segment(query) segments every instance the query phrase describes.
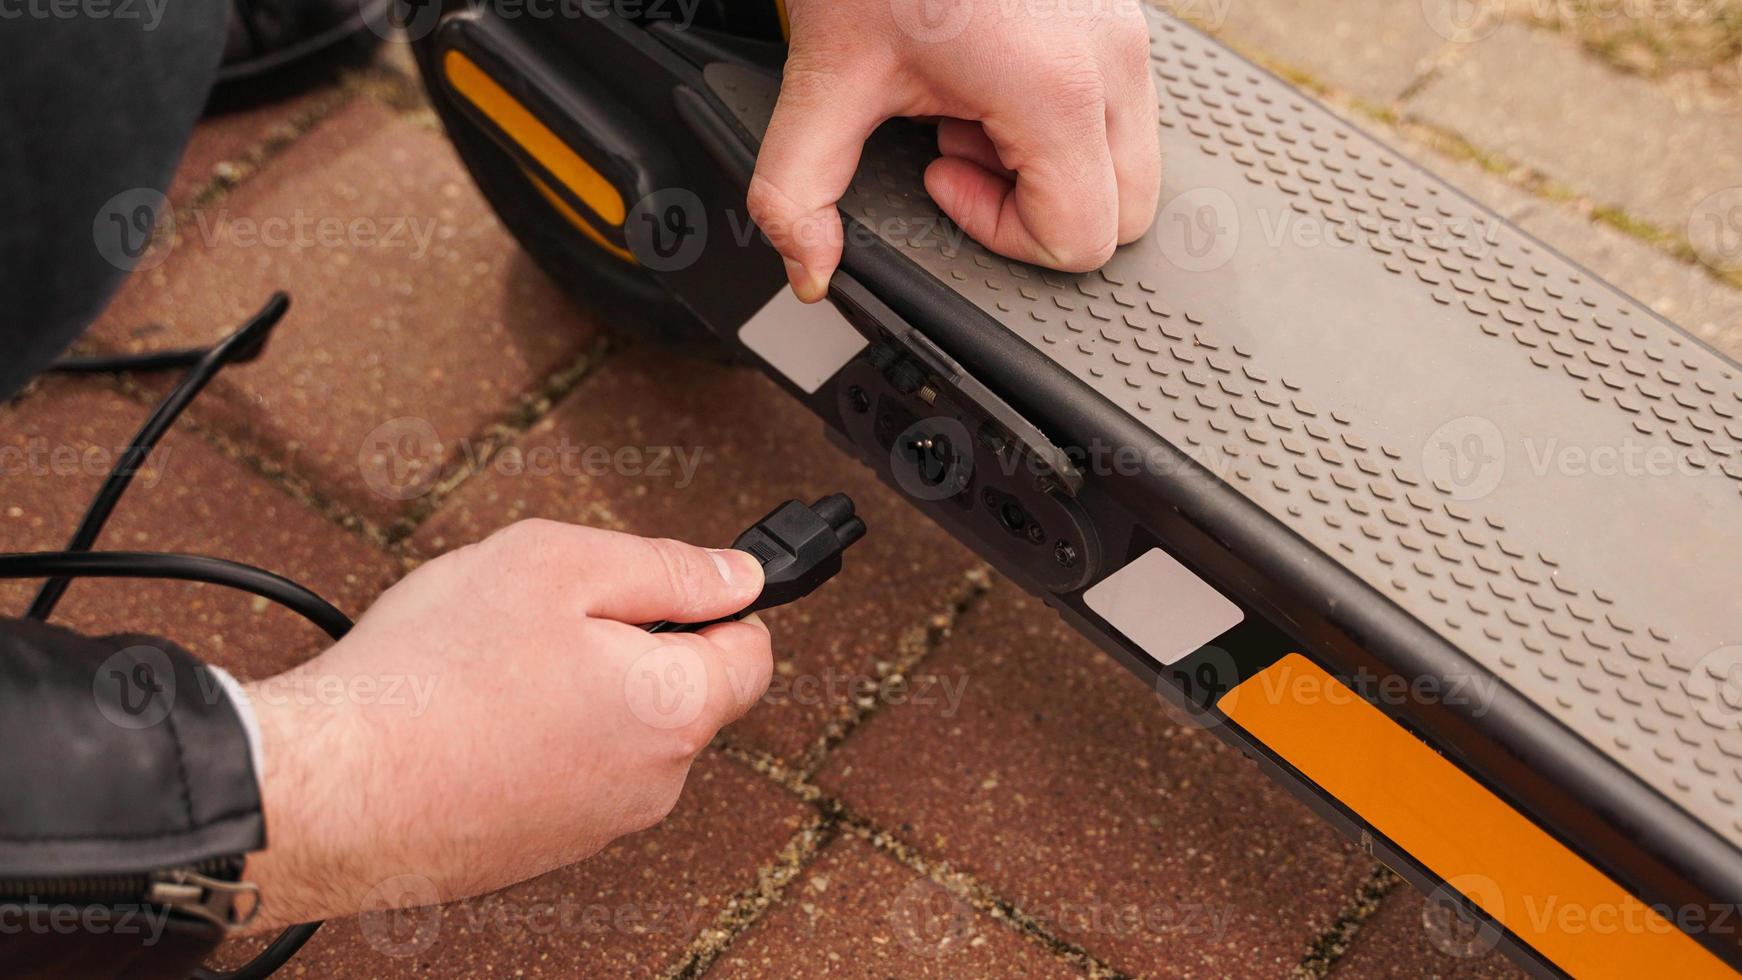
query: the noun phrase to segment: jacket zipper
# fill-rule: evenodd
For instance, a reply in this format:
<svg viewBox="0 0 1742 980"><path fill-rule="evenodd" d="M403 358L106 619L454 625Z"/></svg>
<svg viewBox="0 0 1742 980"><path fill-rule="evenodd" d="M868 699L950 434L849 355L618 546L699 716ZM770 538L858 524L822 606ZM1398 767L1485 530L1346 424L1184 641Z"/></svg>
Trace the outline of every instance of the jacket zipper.
<svg viewBox="0 0 1742 980"><path fill-rule="evenodd" d="M0 878L0 904L51 904L118 905L149 903L181 912L228 930L247 925L258 909L258 888L254 883L227 879L224 875L234 876L240 871L240 859L222 858L145 874L102 875L67 877Z"/></svg>

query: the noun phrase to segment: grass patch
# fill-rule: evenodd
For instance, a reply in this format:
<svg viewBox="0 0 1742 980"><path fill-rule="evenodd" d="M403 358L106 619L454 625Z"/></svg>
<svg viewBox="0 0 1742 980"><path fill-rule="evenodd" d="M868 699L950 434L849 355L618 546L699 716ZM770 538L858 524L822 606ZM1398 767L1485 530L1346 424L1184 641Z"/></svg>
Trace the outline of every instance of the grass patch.
<svg viewBox="0 0 1742 980"><path fill-rule="evenodd" d="M1559 32L1574 39L1589 53L1621 71L1653 78L1688 72L1704 73L1717 83L1731 89L1742 88L1742 0L1505 0L1508 19Z"/></svg>

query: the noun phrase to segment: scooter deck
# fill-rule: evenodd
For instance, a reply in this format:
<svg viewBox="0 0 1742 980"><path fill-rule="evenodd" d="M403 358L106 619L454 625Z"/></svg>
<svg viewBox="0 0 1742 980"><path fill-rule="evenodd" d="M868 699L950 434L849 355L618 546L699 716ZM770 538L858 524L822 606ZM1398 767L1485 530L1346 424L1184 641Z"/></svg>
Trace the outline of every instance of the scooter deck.
<svg viewBox="0 0 1742 980"><path fill-rule="evenodd" d="M1742 847L1742 712L1733 675L1742 662L1742 368L1286 85L1181 22L1153 13L1152 65L1160 96L1165 201L1154 231L1090 275L1062 274L1007 260L948 230L920 179L935 149L919 127L888 125L873 138L841 209L918 267L1183 454L1362 584L1374 600L1395 605L1611 761L1734 847ZM710 85L752 133L764 131L778 90L764 75L720 64L706 72Z"/></svg>
<svg viewBox="0 0 1742 980"><path fill-rule="evenodd" d="M1185 24L1151 11L1153 69L1160 96L1164 203L1153 231L1094 274L1065 275L1005 260L961 235L938 214L921 181L934 149L929 129L898 121L877 131L841 208L850 221L848 251L831 296L867 335L912 329L927 371L895 384L886 346L853 341L809 383L770 370L886 478L908 490L879 404L902 404L894 429L928 413L999 419L998 433L1076 450L1069 491L997 478L915 501L1172 697L1196 700L1203 719L1421 886L1446 885L1505 926L1509 950L1545 972L1608 973L1645 963L1702 976L1742 962L1734 927L1717 922L1742 889L1742 369L1300 93ZM778 78L727 41L595 22L533 35L483 18L454 27L421 54L428 74L443 50L466 50L564 136L600 126L564 109L583 92L573 58L618 84L623 118L682 132L707 152L669 142L624 171L644 175L624 196L655 202L683 166L715 222L741 205L710 182L743 182L778 93ZM715 239L702 261L651 266L674 296L730 340L779 263ZM1584 929L1526 929L1512 877L1571 902L1645 899L1711 953ZM1388 721L1253 709L1269 697L1230 699L1256 682L1308 675L1322 664L1345 680L1364 673L1406 680L1410 697L1372 697ZM1462 821L1493 835L1490 894L1452 875L1473 869L1433 855ZM1026 559L987 516L1006 498L1030 507L1048 532ZM1115 616L1094 595L1139 565L1146 570ZM1184 606L1170 599L1176 568L1217 590ZM600 158L633 162L636 126L621 122ZM1220 646L1161 650L1189 619ZM524 153L518 165L556 187L563 175ZM1396 785L1373 786L1338 768L1344 759ZM1047 572L1054 532L1065 527L1058 563L1076 574ZM610 221L631 235L640 214Z"/></svg>

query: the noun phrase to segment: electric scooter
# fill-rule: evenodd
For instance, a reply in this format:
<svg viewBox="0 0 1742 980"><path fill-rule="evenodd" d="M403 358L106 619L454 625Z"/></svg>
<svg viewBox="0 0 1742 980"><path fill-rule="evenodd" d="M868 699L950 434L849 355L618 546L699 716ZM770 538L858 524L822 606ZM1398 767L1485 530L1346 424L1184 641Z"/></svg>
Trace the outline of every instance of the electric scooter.
<svg viewBox="0 0 1742 980"><path fill-rule="evenodd" d="M405 16L431 100L478 185L527 252L583 302L657 340L754 364L810 408L837 442L931 517L1404 877L1469 916L1483 937L1538 974L1711 976L1742 969L1735 910L1742 880L1742 368L1276 78L1176 18L1149 12L1166 175L1155 230L1093 274L1062 274L1006 260L962 237L926 196L920 177L936 143L925 125L896 120L876 132L845 200L846 252L824 310L800 305L785 288L781 262L745 216L744 195L779 88L785 24L779 3L702 3L693 22L609 13L556 19L517 18L462 0L430 1ZM1604 476L1569 465L1556 447L1637 447L1673 465L1671 477ZM1548 900L1637 925L1604 930L1537 913Z"/></svg>

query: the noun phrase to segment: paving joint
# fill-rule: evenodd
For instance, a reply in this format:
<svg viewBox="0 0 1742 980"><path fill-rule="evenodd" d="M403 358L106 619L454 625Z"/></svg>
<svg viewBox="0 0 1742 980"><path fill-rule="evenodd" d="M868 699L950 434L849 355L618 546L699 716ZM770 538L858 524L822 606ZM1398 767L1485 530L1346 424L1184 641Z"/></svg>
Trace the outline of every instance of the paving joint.
<svg viewBox="0 0 1742 980"><path fill-rule="evenodd" d="M310 106L267 134L259 141L237 155L237 159L222 161L214 167L214 173L189 199L187 203L174 209L175 227L192 227L188 223L196 220L196 213L212 206L266 167L272 161L308 133L349 105L357 95L357 91L342 81Z"/></svg>
<svg viewBox="0 0 1742 980"><path fill-rule="evenodd" d="M1408 101L1413 98L1447 69L1452 67L1462 60L1469 46L1455 41L1447 41L1432 55L1425 59L1421 68L1391 101L1391 105L1397 105Z"/></svg>
<svg viewBox="0 0 1742 980"><path fill-rule="evenodd" d="M311 104L230 160L220 161L211 177L194 192L187 203L174 209L174 217L178 227L195 219L196 212L209 208L266 168L269 163L310 132L360 98L368 98L399 114L415 117L430 112L420 85L392 66L378 64L341 72L330 89Z"/></svg>
<svg viewBox="0 0 1742 980"><path fill-rule="evenodd" d="M1509 17L1509 21L1561 37L1579 49L1585 56L1619 74L1660 82L1682 76L1697 76L1713 96L1733 100L1742 90L1742 8L1717 4L1706 7L1711 19L1703 23L1685 22L1679 27L1697 32L1701 26L1709 28L1704 46L1679 33L1674 19L1636 19L1630 28L1607 30L1624 18L1607 17L1585 7L1556 7L1546 15L1540 9Z"/></svg>
<svg viewBox="0 0 1742 980"><path fill-rule="evenodd" d="M692 980L703 975L743 932L747 930L778 902L789 886L838 834L837 824L825 815L817 814L779 850L771 862L758 869L755 883L734 895L714 921L693 940L678 961L661 975L666 980Z"/></svg>
<svg viewBox="0 0 1742 980"><path fill-rule="evenodd" d="M423 495L418 498L406 515L394 521L385 532L390 546L400 551L422 526L456 492L477 474L485 470L497 454L543 419L587 378L608 360L616 346L610 333L601 333L576 359L549 375L535 387L521 394L499 420L488 424L472 444L478 449L463 453L460 459L450 462L445 471Z"/></svg>
<svg viewBox="0 0 1742 980"><path fill-rule="evenodd" d="M792 767L800 780L808 780L823 766L831 752L891 700L890 695L905 687L911 674L950 633L959 619L973 609L992 586L989 566L980 563L962 574L944 607L902 633L896 642L895 656L890 660L876 662L873 666L876 688L853 697Z"/></svg>
<svg viewBox="0 0 1742 980"><path fill-rule="evenodd" d="M1347 900L1329 926L1309 944L1307 953L1293 971L1295 978L1317 978L1326 976L1347 951L1364 922L1375 913L1384 898L1403 884L1403 879L1382 864L1378 864Z"/></svg>
<svg viewBox="0 0 1742 980"><path fill-rule="evenodd" d="M938 885L958 900L1034 942L1056 958L1064 960L1096 980L1122 980L1127 975L1099 960L1085 948L1053 934L1043 922L1023 912L1017 904L1003 897L970 873L956 869L948 861L926 857L919 849L872 820L854 812L845 802L828 794L790 766L770 754L734 744L722 736L714 746L730 758L776 784L817 811L820 826L828 828L831 840L842 835L856 836L901 865Z"/></svg>
<svg viewBox="0 0 1742 980"><path fill-rule="evenodd" d="M289 472L280 464L269 461L252 452L244 442L219 429L204 424L185 413L174 426L191 432L226 457L241 464L266 482L276 487L307 508L339 527L360 537L378 549L396 556L398 551L390 543L386 531L375 523L322 493L310 482ZM114 382L119 391L148 411L162 401L163 393L151 389L133 377L122 374Z"/></svg>

